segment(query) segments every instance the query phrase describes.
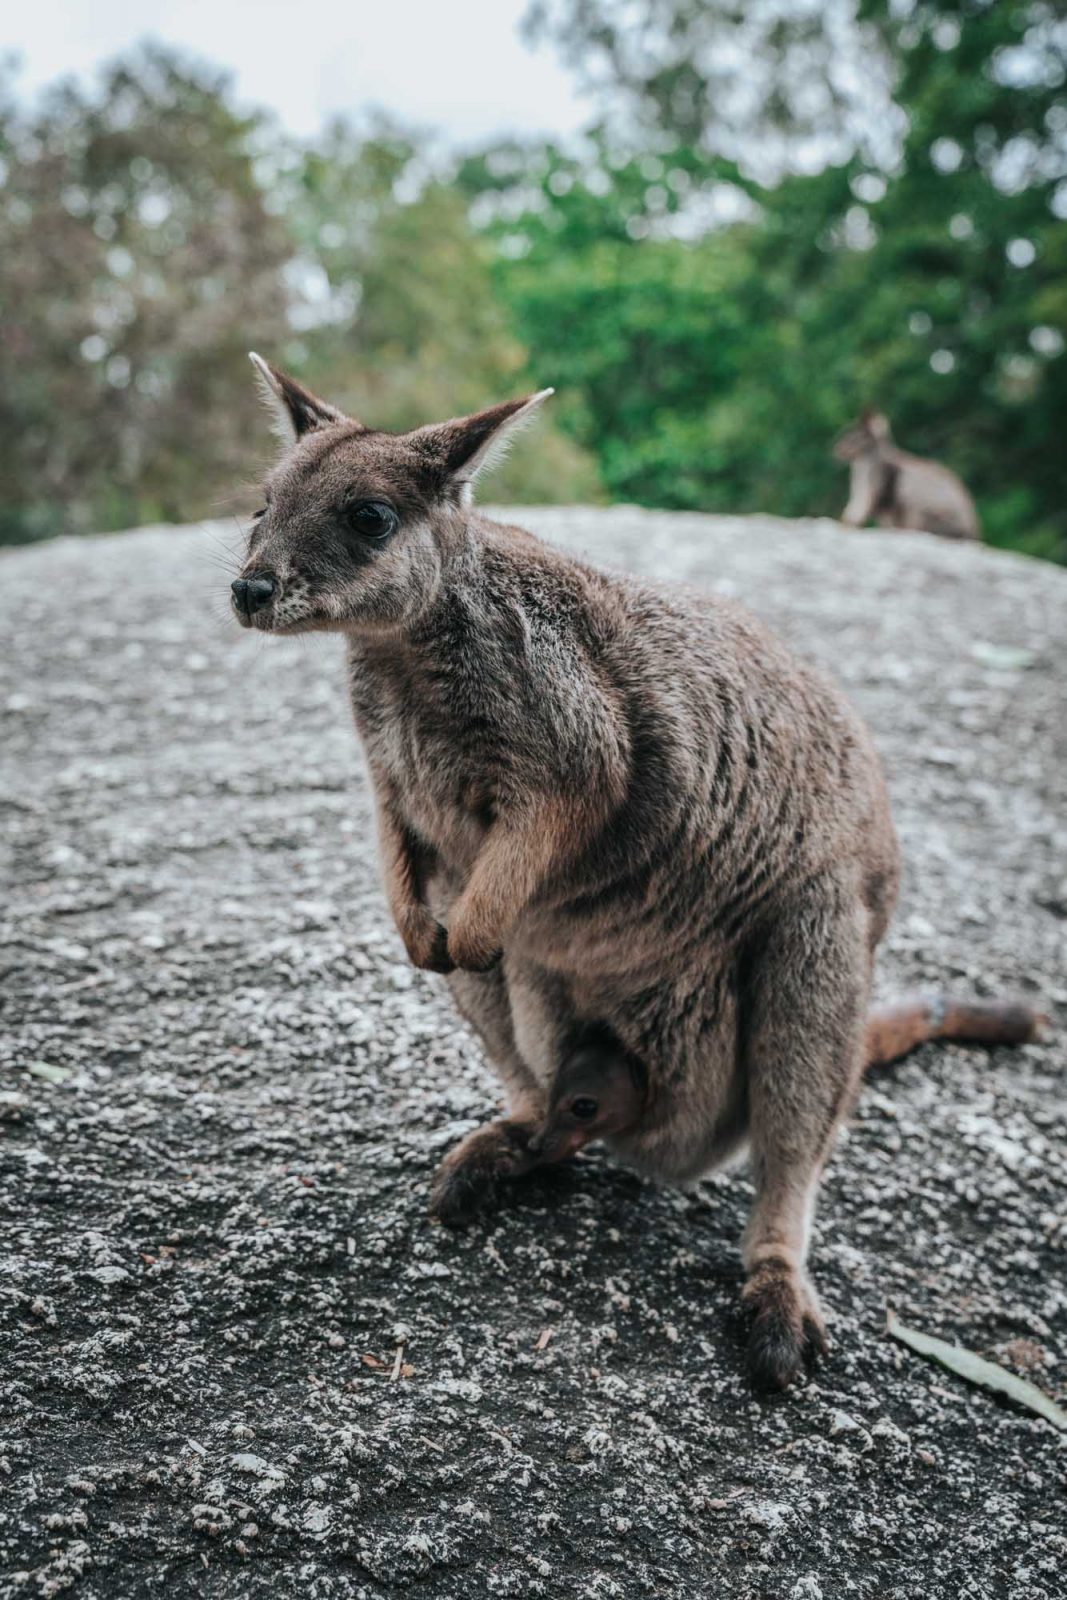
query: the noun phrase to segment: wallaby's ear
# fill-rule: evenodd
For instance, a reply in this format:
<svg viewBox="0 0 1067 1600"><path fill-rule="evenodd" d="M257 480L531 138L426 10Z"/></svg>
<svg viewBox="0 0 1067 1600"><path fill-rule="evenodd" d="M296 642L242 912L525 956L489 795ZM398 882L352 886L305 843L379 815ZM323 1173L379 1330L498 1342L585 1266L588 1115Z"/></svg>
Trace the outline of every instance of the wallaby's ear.
<svg viewBox="0 0 1067 1600"><path fill-rule="evenodd" d="M314 429L346 419L344 413L313 395L294 379L276 369L253 351L248 355L255 370L262 395L273 417L275 431L285 444L292 444Z"/></svg>
<svg viewBox="0 0 1067 1600"><path fill-rule="evenodd" d="M529 422L544 401L555 392L551 387L522 399L506 402L471 415L418 429L408 436L409 441L428 454L438 463L463 504L470 504L474 479L507 450L517 431Z"/></svg>
<svg viewBox="0 0 1067 1600"><path fill-rule="evenodd" d="M888 438L890 430L888 420L885 415L873 409L866 409L861 416L861 420L869 433L875 438L880 439Z"/></svg>

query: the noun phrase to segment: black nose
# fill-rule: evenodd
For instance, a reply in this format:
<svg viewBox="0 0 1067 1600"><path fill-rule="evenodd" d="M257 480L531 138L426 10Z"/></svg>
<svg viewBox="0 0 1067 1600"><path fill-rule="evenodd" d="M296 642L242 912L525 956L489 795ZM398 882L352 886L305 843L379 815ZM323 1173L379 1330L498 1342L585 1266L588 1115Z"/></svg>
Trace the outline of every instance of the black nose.
<svg viewBox="0 0 1067 1600"><path fill-rule="evenodd" d="M259 574L251 577L237 579L230 585L234 603L238 610L249 616L266 605L275 593L276 585L274 578L268 574Z"/></svg>

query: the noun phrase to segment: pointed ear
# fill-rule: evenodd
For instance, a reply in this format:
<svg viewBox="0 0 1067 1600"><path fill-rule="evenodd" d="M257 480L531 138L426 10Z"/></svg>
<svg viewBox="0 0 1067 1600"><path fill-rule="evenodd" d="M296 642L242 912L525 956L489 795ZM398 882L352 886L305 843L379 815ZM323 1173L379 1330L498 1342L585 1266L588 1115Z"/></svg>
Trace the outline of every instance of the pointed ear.
<svg viewBox="0 0 1067 1600"><path fill-rule="evenodd" d="M307 433L328 424L347 420L344 413L313 395L295 380L277 370L256 353L250 351L249 356L255 370L262 396L272 414L275 432L286 445L294 443Z"/></svg>
<svg viewBox="0 0 1067 1600"><path fill-rule="evenodd" d="M461 504L470 504L474 479L506 452L518 431L531 420L543 402L555 392L551 387L521 399L503 403L472 415L421 428L408 436L409 440L434 458L457 493Z"/></svg>

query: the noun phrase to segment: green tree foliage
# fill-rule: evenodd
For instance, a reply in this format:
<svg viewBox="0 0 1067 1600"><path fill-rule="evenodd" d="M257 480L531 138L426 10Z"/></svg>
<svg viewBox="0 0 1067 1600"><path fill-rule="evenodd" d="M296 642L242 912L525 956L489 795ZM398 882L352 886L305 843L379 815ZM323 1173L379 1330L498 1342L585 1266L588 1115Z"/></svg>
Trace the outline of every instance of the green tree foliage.
<svg viewBox="0 0 1067 1600"><path fill-rule="evenodd" d="M851 128L852 156L810 175L796 169L772 184L758 161L722 158L766 132L758 106L719 120L704 40L791 7L744 8L683 0L568 0L534 10L603 87L609 134L583 167L550 150L531 154L512 191L533 195L523 215L514 202L492 213L505 253L499 276L523 336L577 391L571 426L596 453L611 491L662 504L802 513L840 508L844 477L827 456L832 433L863 405L875 403L890 413L901 443L956 465L977 494L990 538L1067 561L1067 463L1059 446L1067 397L1067 25L1049 3L989 4L982 0L863 0L856 23L873 65L872 83L891 83L902 130L897 146L879 155L878 129L862 127L855 105L833 134ZM627 164L610 150L630 117L658 152ZM715 219L715 203L744 194L751 209L731 225ZM769 124L802 137L784 90ZM812 60L835 57L829 34ZM696 71L701 87L675 92ZM791 8L808 28L812 8Z"/></svg>
<svg viewBox="0 0 1067 1600"><path fill-rule="evenodd" d="M909 114L900 170L869 214L874 236L865 277L880 290L862 319L858 340L870 386L892 399L904 427L951 457L978 494L991 538L1067 562L1067 462L1060 447L1067 410L1067 24L1061 8L1044 2L988 4L920 0L905 18L883 0L862 0L861 13L879 26L897 68L896 98ZM889 338L878 338L878 311L893 314Z"/></svg>
<svg viewBox="0 0 1067 1600"><path fill-rule="evenodd" d="M839 510L846 478L828 451L836 430L869 403L888 411L901 444L952 463L976 492L990 538L1067 561L1067 465L1060 439L1067 402L1067 23L1051 0L680 0L533 0L531 26L556 39L601 98L602 124L576 149L501 143L458 164L430 159L427 143L388 123L336 123L309 145L286 140L268 118L236 110L226 79L158 49L138 52L106 72L95 92L62 86L26 115L0 80L0 540L216 511L250 469L247 348L257 346L374 425L402 428L551 383L560 396L492 484L500 499L587 500L600 493L662 506L804 514Z"/></svg>
<svg viewBox="0 0 1067 1600"><path fill-rule="evenodd" d="M715 230L695 243L681 244L668 231L708 168L690 156L675 168L656 156L614 157L604 140L596 140L583 160L556 150L498 152L463 166L459 181L484 199L495 191L499 204L485 208L500 247L497 275L501 295L510 302L525 343L538 351L540 371L561 390L561 414L579 442L595 453L611 496L671 507L736 508L738 483L723 435L722 395L736 392L744 376L739 364L759 343L759 330L746 324L754 299L747 286L747 229Z"/></svg>
<svg viewBox="0 0 1067 1600"><path fill-rule="evenodd" d="M301 296L292 313L294 328L282 353L293 370L307 372L320 390L375 426L400 429L476 409L545 382L513 330L513 317L493 289L491 245L472 229L463 193L432 170L419 140L384 121L364 134L338 120L311 149L281 151L270 185L274 204L283 209L297 250L289 273ZM601 492L595 465L547 416L516 448L490 481L489 492L500 499L536 502L597 499Z"/></svg>

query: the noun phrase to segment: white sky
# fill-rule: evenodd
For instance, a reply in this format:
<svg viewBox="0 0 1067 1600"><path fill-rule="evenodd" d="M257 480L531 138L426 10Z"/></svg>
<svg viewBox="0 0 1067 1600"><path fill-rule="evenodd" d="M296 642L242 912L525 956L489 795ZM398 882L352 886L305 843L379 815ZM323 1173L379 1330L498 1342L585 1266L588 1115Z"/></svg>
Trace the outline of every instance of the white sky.
<svg viewBox="0 0 1067 1600"><path fill-rule="evenodd" d="M439 129L452 144L472 143L483 136L511 131L567 135L588 121L588 111L549 48L531 54L519 40L518 25L527 0L257 0L27 0L3 44L22 60L17 89L27 95L63 74L90 75L96 66L147 35L186 48L234 73L239 100L272 108L294 134L313 134L328 114L381 106L408 122Z"/></svg>

